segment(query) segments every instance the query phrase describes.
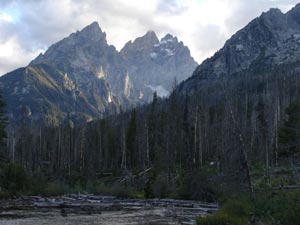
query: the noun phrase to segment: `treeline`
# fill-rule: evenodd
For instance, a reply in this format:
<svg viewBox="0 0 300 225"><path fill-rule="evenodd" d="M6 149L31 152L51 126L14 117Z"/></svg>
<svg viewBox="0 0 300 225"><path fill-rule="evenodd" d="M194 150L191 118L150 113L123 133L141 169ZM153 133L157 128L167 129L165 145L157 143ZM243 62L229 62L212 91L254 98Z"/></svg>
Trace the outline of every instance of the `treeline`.
<svg viewBox="0 0 300 225"><path fill-rule="evenodd" d="M21 165L30 173L41 172L50 179L93 180L109 175L117 177L126 175L147 174L137 186L143 190L151 190L151 194L154 188L153 183L165 184L161 189L167 193L172 193L174 188L181 187L183 192L189 193L186 198L200 198L213 191L211 187L221 183L223 191L247 190L252 191L254 185L251 176L251 171L258 165L267 168L273 168L280 165L297 163L297 155L300 150L300 109L298 100L300 96L300 73L296 70L291 71L290 65L270 70L242 72L229 78L209 79L202 79L197 85L197 91L176 88L168 99L160 99L154 94L152 103L145 106L138 107L129 112L80 125L74 125L70 120L66 125L58 127L29 125L25 123L17 127L8 127L7 138L7 149L10 161Z"/></svg>

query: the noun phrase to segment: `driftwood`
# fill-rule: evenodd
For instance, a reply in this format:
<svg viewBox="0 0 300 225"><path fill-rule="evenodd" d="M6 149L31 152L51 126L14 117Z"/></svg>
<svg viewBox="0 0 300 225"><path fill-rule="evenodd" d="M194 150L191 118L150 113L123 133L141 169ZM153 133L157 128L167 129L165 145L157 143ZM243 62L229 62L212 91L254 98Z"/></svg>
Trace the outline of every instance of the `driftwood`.
<svg viewBox="0 0 300 225"><path fill-rule="evenodd" d="M70 216L73 214L85 214L83 215L100 214L109 211L125 211L144 210L158 208L166 208L166 216L177 218L184 222L183 224L194 224L197 217L202 217L209 213L215 212L218 208L218 204L208 203L196 201L179 200L171 199L118 199L112 196L101 196L86 194L81 194L75 195L71 194L62 196L49 198L45 198L38 196L28 196L10 200L0 201L0 217L6 213L13 210L27 210L43 212L57 211L61 213L61 216Z"/></svg>

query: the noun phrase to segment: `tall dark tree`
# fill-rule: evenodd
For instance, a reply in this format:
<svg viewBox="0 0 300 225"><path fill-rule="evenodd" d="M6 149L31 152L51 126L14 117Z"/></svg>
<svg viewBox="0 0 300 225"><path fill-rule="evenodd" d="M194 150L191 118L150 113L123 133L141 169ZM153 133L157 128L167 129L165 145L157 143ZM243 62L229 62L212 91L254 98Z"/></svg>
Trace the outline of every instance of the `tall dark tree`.
<svg viewBox="0 0 300 225"><path fill-rule="evenodd" d="M4 101L3 100L1 92L0 94L0 164L1 166L1 162L6 161L8 157L6 150L6 149L3 142L6 137L6 129L7 119L5 115L5 105L6 105Z"/></svg>
<svg viewBox="0 0 300 225"><path fill-rule="evenodd" d="M300 102L298 101L294 101L290 103L285 112L288 117L284 124L279 130L279 142L281 146L279 153L282 156L291 156L300 153Z"/></svg>
<svg viewBox="0 0 300 225"><path fill-rule="evenodd" d="M134 108L131 113L130 121L129 121L126 138L126 146L127 160L130 167L133 167L135 163L135 159L136 147L135 143L136 141L136 133L137 129L136 118L136 111Z"/></svg>

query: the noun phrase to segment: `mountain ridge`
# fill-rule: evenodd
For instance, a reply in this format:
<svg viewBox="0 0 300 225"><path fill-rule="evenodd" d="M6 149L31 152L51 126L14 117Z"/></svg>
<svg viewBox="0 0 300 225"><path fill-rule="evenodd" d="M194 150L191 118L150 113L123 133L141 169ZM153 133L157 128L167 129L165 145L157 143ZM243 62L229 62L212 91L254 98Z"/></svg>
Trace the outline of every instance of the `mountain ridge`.
<svg viewBox="0 0 300 225"><path fill-rule="evenodd" d="M289 11L283 14L279 9L271 9L267 12L263 12L260 16L252 20L244 27L231 36L225 43L223 47L219 50L211 57L207 59L197 67L193 73L193 75L180 85L180 89L188 93L191 86L193 90L197 89L198 83L200 84L202 80L212 80L230 76L233 74L248 70L256 66L262 66L267 67L269 66L290 63L297 61L300 54L300 49L299 45L300 41L300 4L298 4Z"/></svg>
<svg viewBox="0 0 300 225"><path fill-rule="evenodd" d="M164 74L167 69L165 65L152 64L152 58L148 56L143 65L136 64L127 60L124 54L126 48L130 49L128 54L129 58L140 56L141 52L149 53L152 48L160 43L154 31L149 31L143 36L138 38L133 42L128 42L120 52L112 45L107 44L106 33L103 32L98 22L94 22L79 31L73 33L59 41L51 45L44 54L41 54L31 61L28 66L21 70L8 73L0 78L0 83L4 90L4 100L9 103L8 110L11 120L15 119L18 121L22 119L20 115L26 115L26 120L40 120L37 118L51 117L51 121L55 121L55 124L59 124L63 120L68 118L77 122L84 120L88 121L106 115L118 113L122 110L126 110L137 105L146 103L151 100L156 87L152 88L151 77L153 75L148 73L144 74L139 71L150 70L151 66L155 66L155 73L160 75L154 79L159 83L165 78L164 83L172 83L172 80ZM23 102L24 99L22 91L9 93L9 89L14 89L21 90L24 88L30 92L33 97L27 96L27 100ZM44 98L47 103L49 109L42 109L34 104ZM56 90L51 95L56 97L49 97L46 93L49 87L49 82L43 82L46 80L51 80L51 91L55 85ZM11 104L11 101L18 102L21 108L27 108L30 114L20 114L20 108L15 104ZM176 67L173 63L173 68L169 74L185 66L177 63ZM14 76L14 72L20 75L19 80L9 78ZM185 76L191 75L193 68L185 72ZM186 55L187 61L194 62L189 54ZM138 67L139 73L133 74L134 69ZM42 92L36 91L37 87L44 90ZM142 84L136 80L147 80ZM166 90L167 95L171 90ZM169 87L161 87L164 90ZM64 100L68 103L63 104ZM25 82L30 80L29 84Z"/></svg>

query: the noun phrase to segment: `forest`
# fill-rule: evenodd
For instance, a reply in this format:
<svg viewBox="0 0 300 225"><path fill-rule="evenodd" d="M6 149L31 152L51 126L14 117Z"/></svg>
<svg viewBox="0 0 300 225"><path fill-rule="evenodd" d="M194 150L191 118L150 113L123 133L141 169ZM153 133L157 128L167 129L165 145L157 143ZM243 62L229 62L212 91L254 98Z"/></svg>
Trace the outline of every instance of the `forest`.
<svg viewBox="0 0 300 225"><path fill-rule="evenodd" d="M295 64L276 68L261 68L251 71L244 71L235 75L218 79L202 79L196 93L183 89L181 85L174 84L174 89L169 98L161 99L154 93L152 103L137 107L130 111L86 123L76 124L69 120L60 126L51 126L51 124L36 125L26 120L18 127L8 125L2 148L1 160L2 192L38 194L58 194L71 191L88 191L103 194L115 194L125 197L167 198L196 199L215 202L224 200L224 196L238 196L244 193L253 197L265 190L269 194L278 189L299 188L300 116L300 74Z"/></svg>

